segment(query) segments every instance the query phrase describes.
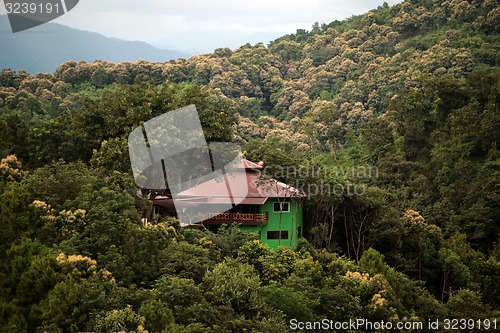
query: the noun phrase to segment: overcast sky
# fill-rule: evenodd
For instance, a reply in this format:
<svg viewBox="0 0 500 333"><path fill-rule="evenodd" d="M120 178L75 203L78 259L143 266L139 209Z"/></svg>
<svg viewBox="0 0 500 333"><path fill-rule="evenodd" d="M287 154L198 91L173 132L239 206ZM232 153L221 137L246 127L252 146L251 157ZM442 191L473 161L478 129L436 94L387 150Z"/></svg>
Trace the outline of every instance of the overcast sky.
<svg viewBox="0 0 500 333"><path fill-rule="evenodd" d="M327 23L363 13L382 4L385 0L175 0L80 0L77 6L68 13L54 21L74 28L100 33L106 36L129 40L137 40L144 41L159 47L194 53L210 52L219 47L237 48L245 43L267 42L285 34L292 33L301 28L309 30L314 22ZM402 0L386 0L391 5Z"/></svg>

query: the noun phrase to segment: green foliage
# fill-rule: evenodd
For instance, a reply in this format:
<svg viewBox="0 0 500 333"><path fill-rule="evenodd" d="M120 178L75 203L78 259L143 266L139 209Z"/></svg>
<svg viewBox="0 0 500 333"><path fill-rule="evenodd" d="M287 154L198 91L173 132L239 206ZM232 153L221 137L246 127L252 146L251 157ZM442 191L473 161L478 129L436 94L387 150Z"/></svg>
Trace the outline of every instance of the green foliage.
<svg viewBox="0 0 500 333"><path fill-rule="evenodd" d="M256 239L257 235L254 233L245 232L241 230L237 224L229 225L221 225L215 233L207 230L203 232L202 236L206 237L210 241L220 250L222 256L229 256L227 255L235 256L237 252L239 252L240 247L246 243Z"/></svg>
<svg viewBox="0 0 500 333"><path fill-rule="evenodd" d="M73 325L75 326L81 322L84 318L80 318L81 314L77 305L80 301L79 296L81 295L79 287L75 281L71 280L63 281L54 286L50 291L46 298L40 303L39 311L42 313L40 315L43 325L56 324L65 331L70 330Z"/></svg>
<svg viewBox="0 0 500 333"><path fill-rule="evenodd" d="M362 136L363 143L366 148L371 155L380 159L380 155L390 152L392 147L394 143L393 134L391 129L390 124L387 120L380 118L375 118L363 126L360 131Z"/></svg>
<svg viewBox="0 0 500 333"><path fill-rule="evenodd" d="M172 312L164 303L158 300L151 300L153 301L146 302L142 304L138 312L139 315L145 318L145 327L148 331L153 332L162 332L170 327L174 320Z"/></svg>
<svg viewBox="0 0 500 333"><path fill-rule="evenodd" d="M95 327L97 331L110 332L116 332L122 330L132 331L140 333L140 332L144 332L144 326L145 319L134 311L130 305L122 309L108 311L97 318Z"/></svg>
<svg viewBox="0 0 500 333"><path fill-rule="evenodd" d="M140 228L134 225L130 227L125 231L124 240L118 250L117 259L123 258L124 262L110 271L115 275L122 277L122 281L140 286L149 288L160 276L164 263L164 254L172 248L168 246L170 242L170 237L160 230L155 228L149 229ZM106 258L109 260L103 260L104 265L113 264L113 258Z"/></svg>
<svg viewBox="0 0 500 333"><path fill-rule="evenodd" d="M344 285L340 284L334 288L324 288L318 292L318 303L314 308L315 313L335 320L341 321L348 320L347 318L356 318L360 317L363 309L359 296L351 290L347 290Z"/></svg>
<svg viewBox="0 0 500 333"><path fill-rule="evenodd" d="M291 180L289 179L283 179L289 177L281 171L289 167L296 166L302 158L291 142L287 142L277 137L272 137L263 141L258 139L250 141L246 146L246 151L245 158L254 161L265 161L266 168L265 171L274 178L284 181Z"/></svg>
<svg viewBox="0 0 500 333"><path fill-rule="evenodd" d="M363 255L359 264L361 269L365 270L371 275L375 276L380 273L387 281L390 285L394 293L395 298L393 299L394 303L394 307L401 309L407 309L412 307L411 295L421 293L418 283L409 279L407 276L397 271L393 268L386 264L384 256L373 249L368 249Z"/></svg>
<svg viewBox="0 0 500 333"><path fill-rule="evenodd" d="M164 332L169 333L208 333L212 332L212 330L199 323L194 323L196 324L190 324L186 326L177 325L173 325L173 326L169 328L170 329Z"/></svg>
<svg viewBox="0 0 500 333"><path fill-rule="evenodd" d="M25 121L16 113L1 115L0 120L0 156L4 157L10 154L15 154L25 163L30 160L31 153L28 145L29 137L28 135L29 129Z"/></svg>
<svg viewBox="0 0 500 333"><path fill-rule="evenodd" d="M258 240L255 240L248 242L241 246L238 251L238 259L245 264L248 264L254 267L255 270L261 274L264 270L262 259L270 255L272 250L265 244Z"/></svg>
<svg viewBox="0 0 500 333"><path fill-rule="evenodd" d="M260 258L262 269L260 276L261 280L265 283L274 282L281 282L288 276L292 273L297 260L297 256L295 252L289 248L285 247L279 247L276 251L272 251L268 254Z"/></svg>
<svg viewBox="0 0 500 333"><path fill-rule="evenodd" d="M25 312L28 306L39 301L44 298L47 292L57 284L60 279L57 273L57 266L55 260L50 254L49 249L44 246L37 241L26 238L22 238L19 242L13 243L11 247L7 252L7 259L4 259L2 270L2 285L3 289L2 296L14 305L23 308Z"/></svg>
<svg viewBox="0 0 500 333"><path fill-rule="evenodd" d="M128 151L128 144L126 138L111 138L109 141L105 140L101 142L101 146L99 150L94 149L92 157L90 161L92 167L105 173L114 170L122 172L130 172L130 159L127 153Z"/></svg>
<svg viewBox="0 0 500 333"><path fill-rule="evenodd" d="M215 263L210 257L210 251L202 246L191 244L185 241L179 242L171 242L162 253L160 258L161 264L160 270L162 274L175 275L183 278L192 279L199 283L202 279L208 269L214 267Z"/></svg>
<svg viewBox="0 0 500 333"><path fill-rule="evenodd" d="M260 285L260 281L258 276L252 267L246 264L242 264L235 260L227 258L224 262L217 264L213 270L206 273L204 277L201 285L205 293L207 300L212 303L218 305L231 305L237 310L250 315L258 311L257 303L258 297L257 291Z"/></svg>
<svg viewBox="0 0 500 333"><path fill-rule="evenodd" d="M280 286L273 284L265 287L265 299L267 304L285 314L288 321L291 319L296 319L299 321L314 321L314 313L308 305L309 302L306 296L288 287Z"/></svg>
<svg viewBox="0 0 500 333"><path fill-rule="evenodd" d="M498 9L495 1L405 1L391 7L385 4L363 15L327 24L315 23L309 32L303 29L274 41L267 47L261 43L163 63L67 62L53 74L31 74L6 70L0 72L0 308L0 327L7 332L147 331L151 332L288 332L287 319L343 321L362 317L370 320L468 318L480 319L498 315L500 266L499 183L500 178L498 142L500 135L498 49ZM322 186L322 191L304 196L304 235L295 251L284 247L274 251L235 225L214 230L181 228L175 217L165 216L157 225L144 225L140 220L150 209L150 202L138 193L130 173L127 140L129 132L154 116L195 103L208 141L236 141L244 145L246 159L265 162L264 174L295 186Z"/></svg>
<svg viewBox="0 0 500 333"><path fill-rule="evenodd" d="M489 318L491 315L491 313L488 305L483 304L481 294L470 290L464 289L460 289L456 294L451 297L446 304L448 310L448 314L450 318L457 318L480 319Z"/></svg>
<svg viewBox="0 0 500 333"><path fill-rule="evenodd" d="M78 202L78 206L86 211L86 222L82 231L78 233L67 242L81 253L88 253L95 257L105 253L111 245L121 244L125 238L129 229L139 220L139 215L135 207L135 203L129 187L125 189L118 183L113 182L112 178L107 180L100 180L85 188L80 194L75 202Z"/></svg>
<svg viewBox="0 0 500 333"><path fill-rule="evenodd" d="M174 276L172 277L164 275L156 281L154 293L156 297L157 297L167 304L174 308L178 307L181 308L186 308L200 302L203 298L203 295L198 285L195 284L194 280Z"/></svg>

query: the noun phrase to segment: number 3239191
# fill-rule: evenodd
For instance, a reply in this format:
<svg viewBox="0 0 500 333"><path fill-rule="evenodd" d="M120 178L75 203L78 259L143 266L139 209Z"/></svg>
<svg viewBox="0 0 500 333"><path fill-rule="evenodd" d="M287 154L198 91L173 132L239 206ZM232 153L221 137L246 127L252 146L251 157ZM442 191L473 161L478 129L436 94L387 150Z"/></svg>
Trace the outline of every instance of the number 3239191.
<svg viewBox="0 0 500 333"><path fill-rule="evenodd" d="M490 330L495 330L498 328L496 319L489 320L491 319L473 320L475 319L445 319L443 322L443 328L446 330L469 330L473 329Z"/></svg>
<svg viewBox="0 0 500 333"><path fill-rule="evenodd" d="M5 5L8 14L51 14L55 13L58 14L62 9L60 6L59 1L53 4L49 2L50 3L35 3L23 2L25 3L16 2L12 3L8 2Z"/></svg>

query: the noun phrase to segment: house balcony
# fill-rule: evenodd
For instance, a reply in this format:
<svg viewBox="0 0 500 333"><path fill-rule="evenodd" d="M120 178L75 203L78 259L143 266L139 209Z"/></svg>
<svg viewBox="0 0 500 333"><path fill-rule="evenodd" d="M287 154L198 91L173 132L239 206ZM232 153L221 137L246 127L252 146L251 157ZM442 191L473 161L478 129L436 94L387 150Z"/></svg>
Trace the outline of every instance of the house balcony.
<svg viewBox="0 0 500 333"><path fill-rule="evenodd" d="M226 212L224 213L204 213L204 219L202 224L208 225L212 225L231 224L236 223L249 226L254 225L260 226L268 224L268 213L258 214L252 213Z"/></svg>

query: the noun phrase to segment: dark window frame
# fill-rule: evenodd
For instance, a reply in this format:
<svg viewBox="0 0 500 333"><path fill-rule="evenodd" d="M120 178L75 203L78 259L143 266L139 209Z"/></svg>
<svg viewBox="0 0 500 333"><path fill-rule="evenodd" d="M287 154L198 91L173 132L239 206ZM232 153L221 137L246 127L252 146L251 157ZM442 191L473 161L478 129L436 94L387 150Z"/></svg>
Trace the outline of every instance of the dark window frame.
<svg viewBox="0 0 500 333"><path fill-rule="evenodd" d="M266 236L267 240L280 240L278 239L284 240L288 240L289 238L289 234L288 230L282 230L281 232L279 231L267 231Z"/></svg>
<svg viewBox="0 0 500 333"><path fill-rule="evenodd" d="M273 211L274 213L278 213L283 212L281 213L286 213L290 212L290 203L288 202L275 202L273 205ZM281 206L281 212L279 208L279 207ZM286 207L287 207L287 209L283 209ZM277 208L278 206L278 210Z"/></svg>

